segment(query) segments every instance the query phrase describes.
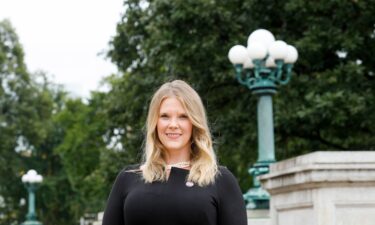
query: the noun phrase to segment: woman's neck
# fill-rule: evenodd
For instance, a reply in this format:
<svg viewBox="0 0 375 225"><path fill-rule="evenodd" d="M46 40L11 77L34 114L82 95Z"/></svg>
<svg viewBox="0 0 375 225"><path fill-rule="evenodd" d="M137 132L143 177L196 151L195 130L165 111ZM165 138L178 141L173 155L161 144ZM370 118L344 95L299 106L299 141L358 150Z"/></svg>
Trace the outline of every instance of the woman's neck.
<svg viewBox="0 0 375 225"><path fill-rule="evenodd" d="M168 155L166 158L166 162L168 165L173 164L184 162L189 162L190 160L190 155L179 154L177 155Z"/></svg>

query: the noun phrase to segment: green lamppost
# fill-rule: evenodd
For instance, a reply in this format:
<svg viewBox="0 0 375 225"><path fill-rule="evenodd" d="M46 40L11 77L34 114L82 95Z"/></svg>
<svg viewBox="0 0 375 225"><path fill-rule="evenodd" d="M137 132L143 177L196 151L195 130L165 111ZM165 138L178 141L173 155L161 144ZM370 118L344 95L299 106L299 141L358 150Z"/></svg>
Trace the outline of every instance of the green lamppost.
<svg viewBox="0 0 375 225"><path fill-rule="evenodd" d="M276 41L272 33L263 29L259 29L250 34L247 47L240 45L233 46L230 50L228 56L230 61L234 65L237 79L239 83L249 88L254 95L258 96L257 110L258 132L258 158L256 163L249 169L249 173L253 176L254 186L243 196L247 202L247 208L254 209L265 209L269 208L269 195L261 186L257 178L260 175L268 173L269 169L269 165L275 161L274 133L272 101L272 95L276 93L278 86L287 84L290 80L292 68L298 57L298 53L295 47L288 45L283 41L279 40Z"/></svg>
<svg viewBox="0 0 375 225"><path fill-rule="evenodd" d="M28 192L28 212L26 216L26 221L20 225L42 225L42 223L36 220L35 201L35 192L38 187L39 184L43 181L43 177L40 175L34 170L29 170L26 174L22 176L22 181L24 184Z"/></svg>

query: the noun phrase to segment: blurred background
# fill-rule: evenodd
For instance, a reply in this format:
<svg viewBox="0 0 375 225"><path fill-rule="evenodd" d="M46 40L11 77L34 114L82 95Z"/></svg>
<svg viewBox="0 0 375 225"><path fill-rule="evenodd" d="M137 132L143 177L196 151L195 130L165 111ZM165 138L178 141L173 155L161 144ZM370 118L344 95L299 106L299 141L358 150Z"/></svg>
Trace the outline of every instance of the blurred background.
<svg viewBox="0 0 375 225"><path fill-rule="evenodd" d="M20 179L29 169L34 169L45 178L36 195L36 206L39 220L46 225L79 224L80 217L102 211L112 184L118 172L126 165L139 162L143 145L145 119L151 95L163 82L174 79L182 79L190 83L200 94L206 107L220 164L226 165L236 176L244 192L253 184L247 170L257 159L257 142L256 99L247 88L238 84L234 76L233 67L227 58L228 50L235 44L246 44L248 34L259 28L269 29L276 37L294 45L299 50L299 58L294 68L290 83L280 89L274 97L274 108L276 156L278 160L318 150L375 150L375 58L371 57L375 49L375 0L358 1L336 0L315 1L299 0L274 1L240 0L159 0L91 1L1 0L0 6L0 225L18 224L24 221L27 210L27 193Z"/></svg>

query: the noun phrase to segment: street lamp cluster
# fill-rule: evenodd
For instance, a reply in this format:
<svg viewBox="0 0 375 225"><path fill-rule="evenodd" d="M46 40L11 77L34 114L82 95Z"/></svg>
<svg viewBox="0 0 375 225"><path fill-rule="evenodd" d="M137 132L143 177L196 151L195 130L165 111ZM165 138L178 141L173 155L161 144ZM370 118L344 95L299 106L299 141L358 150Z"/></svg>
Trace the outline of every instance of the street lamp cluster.
<svg viewBox="0 0 375 225"><path fill-rule="evenodd" d="M250 34L248 40L247 47L240 45L236 45L231 48L228 54L228 58L235 67L236 77L239 83L249 88L253 94L258 96L257 114L258 128L258 158L256 163L249 169L249 173L253 176L253 187L243 196L248 203L247 207L253 209L265 209L269 207L269 195L261 186L257 178L260 175L268 173L269 169L269 165L275 161L274 133L272 101L272 95L276 93L278 85L284 85L289 82L293 65L299 56L296 48L280 40L276 40L273 34L267 30L263 29L259 29Z"/></svg>
<svg viewBox="0 0 375 225"><path fill-rule="evenodd" d="M29 170L26 174L22 176L22 182L26 184L29 183L31 184L40 183L43 181L43 177L41 175L37 174L38 173L34 170Z"/></svg>
<svg viewBox="0 0 375 225"><path fill-rule="evenodd" d="M28 192L28 212L26 216L26 221L21 225L41 225L43 224L36 220L35 201L35 192L38 187L39 184L43 181L43 177L40 175L34 170L29 170L26 174L22 176L22 181L24 184Z"/></svg>
<svg viewBox="0 0 375 225"><path fill-rule="evenodd" d="M260 89L264 91L265 88L273 93L276 93L276 85L288 83L293 65L296 61L298 57L298 53L295 47L288 44L281 40L276 40L272 33L264 29L260 29L253 32L248 39L247 47L240 45L236 45L231 48L228 55L230 61L235 65L237 78L239 82L255 92ZM243 75L243 69L245 72Z"/></svg>

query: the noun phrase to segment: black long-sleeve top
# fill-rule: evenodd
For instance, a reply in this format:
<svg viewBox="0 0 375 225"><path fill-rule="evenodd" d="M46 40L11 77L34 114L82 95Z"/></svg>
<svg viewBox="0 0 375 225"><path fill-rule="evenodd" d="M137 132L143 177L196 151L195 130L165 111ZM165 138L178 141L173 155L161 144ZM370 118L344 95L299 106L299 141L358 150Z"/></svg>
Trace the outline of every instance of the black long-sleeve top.
<svg viewBox="0 0 375 225"><path fill-rule="evenodd" d="M235 178L227 168L223 167L219 167L220 172L214 184L203 187L197 185L186 181L189 171L184 169L172 167L168 180L165 182L144 183L141 172L127 169L122 170L118 175L109 196L104 214L103 225L211 225L247 225L247 219L245 206L239 186Z"/></svg>

